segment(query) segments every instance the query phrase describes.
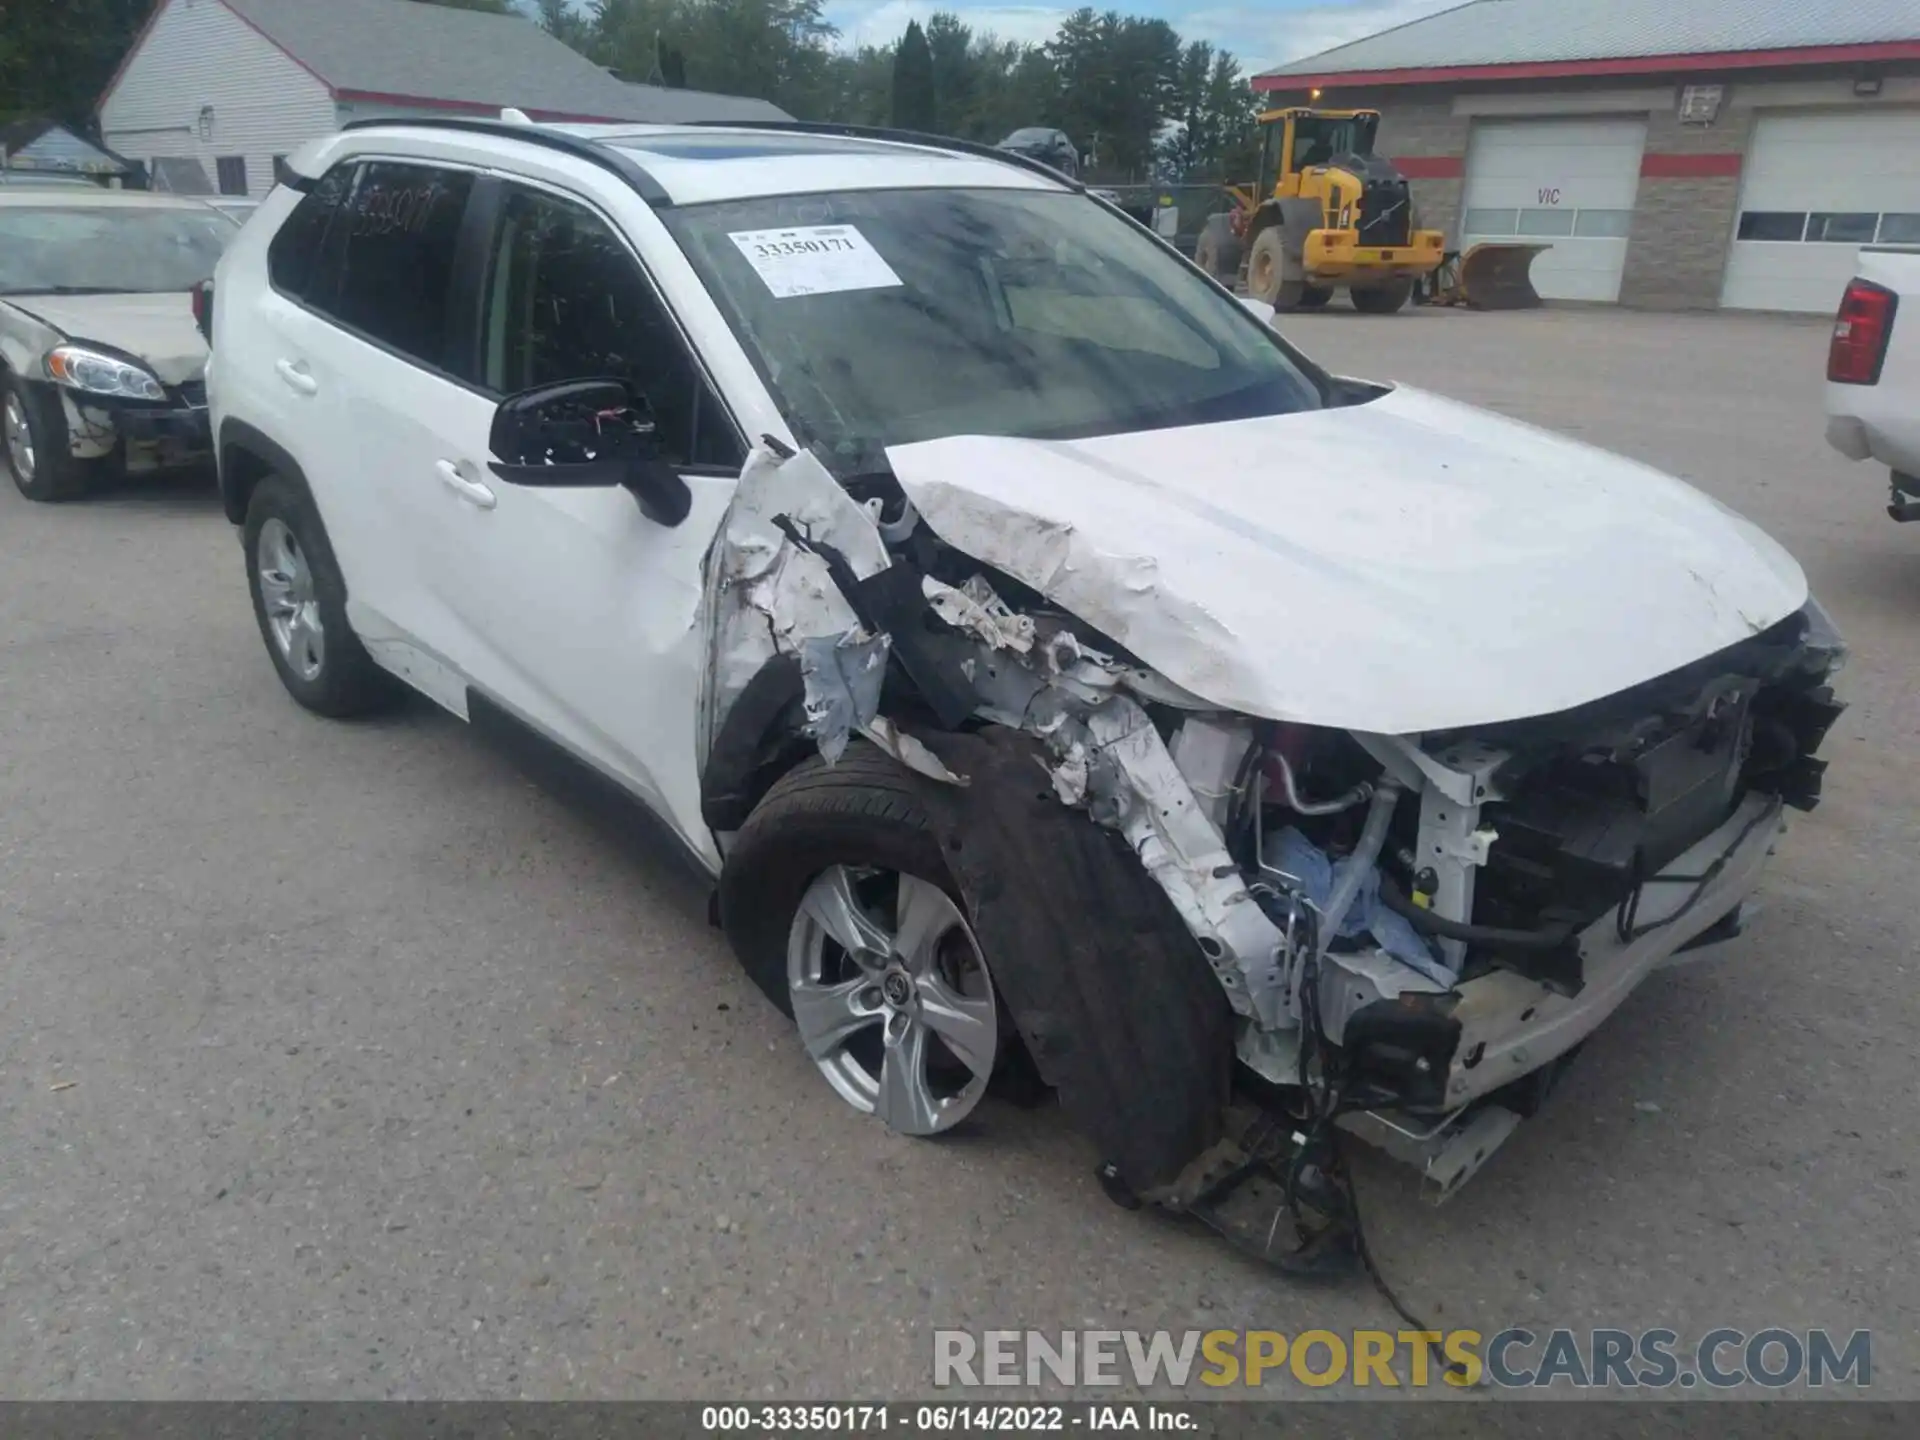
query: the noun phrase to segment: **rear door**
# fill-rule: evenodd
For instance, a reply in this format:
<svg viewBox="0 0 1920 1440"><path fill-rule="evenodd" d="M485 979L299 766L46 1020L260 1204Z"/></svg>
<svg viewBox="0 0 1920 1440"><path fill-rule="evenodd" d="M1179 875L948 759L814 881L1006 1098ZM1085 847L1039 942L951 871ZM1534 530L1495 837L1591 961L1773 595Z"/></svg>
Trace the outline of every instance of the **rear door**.
<svg viewBox="0 0 1920 1440"><path fill-rule="evenodd" d="M319 277L306 300L310 324L282 376L291 390L313 390L315 423L326 428L317 448L327 457L321 473L308 472L348 588L348 618L374 658L459 715L466 709L460 658L473 647L425 579L418 561L420 545L432 543L446 497L459 494L470 504L475 491L447 464L477 427L484 434L493 404L457 373L470 345L459 266L462 232L478 172L432 161L367 158L356 164L320 252Z"/></svg>
<svg viewBox="0 0 1920 1440"><path fill-rule="evenodd" d="M481 404L462 408L463 428L434 459L485 492L485 500L448 485L434 494L435 517L415 530L423 582L462 640L458 660L479 689L643 796L701 853L712 857L712 840L699 822L695 728L706 640L698 624L703 560L730 500L745 453L741 436L644 265L608 214L582 196L526 182L490 181L472 225L479 312L470 375ZM692 488L692 512L672 529L648 520L626 490L517 488L495 479L486 467L492 404L507 394L586 377L624 379L651 407L661 448Z"/></svg>

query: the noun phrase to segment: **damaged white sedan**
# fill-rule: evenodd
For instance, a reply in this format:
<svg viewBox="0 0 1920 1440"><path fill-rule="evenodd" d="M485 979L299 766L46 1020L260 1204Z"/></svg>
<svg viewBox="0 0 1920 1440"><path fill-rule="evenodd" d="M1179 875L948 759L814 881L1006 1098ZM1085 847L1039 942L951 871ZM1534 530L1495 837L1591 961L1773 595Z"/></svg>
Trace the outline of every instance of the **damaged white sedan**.
<svg viewBox="0 0 1920 1440"><path fill-rule="evenodd" d="M1434 1197L1450 1195L1539 1103L1567 1059L1653 968L1736 933L1788 808L1816 803L1842 647L1794 562L1752 524L1646 466L1430 395L1329 376L1174 251L1056 174L1000 153L812 126L576 127L412 121L355 129L309 146L221 264L210 381L222 480L268 651L294 698L327 715L362 713L411 686L460 716L538 734L641 798L718 886L717 916L752 978L786 1011L832 1092L901 1133L933 1135L966 1120L997 1080L1048 1086L1097 1148L1114 1196L1192 1213L1282 1266L1316 1270L1351 1257L1337 1133L1357 1133L1418 1164Z"/></svg>

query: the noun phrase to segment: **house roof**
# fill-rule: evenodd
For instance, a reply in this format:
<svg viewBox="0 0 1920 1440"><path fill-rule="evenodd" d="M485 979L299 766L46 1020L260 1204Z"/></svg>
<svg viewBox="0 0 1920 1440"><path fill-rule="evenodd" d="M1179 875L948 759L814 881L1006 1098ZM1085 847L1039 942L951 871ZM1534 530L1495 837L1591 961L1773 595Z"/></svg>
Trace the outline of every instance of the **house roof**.
<svg viewBox="0 0 1920 1440"><path fill-rule="evenodd" d="M92 168L99 170L116 169L123 173L131 169L130 162L97 142L52 119L43 117L17 120L0 126L0 154L7 156L9 164L20 165L22 155L37 143L50 135L61 137L71 146L80 147L97 155L108 164Z"/></svg>
<svg viewBox="0 0 1920 1440"><path fill-rule="evenodd" d="M628 121L688 118L659 97L679 93L625 83L522 17L398 0L226 0L228 7L323 82L339 99L476 109L512 106L539 118ZM703 96L691 108L735 97Z"/></svg>
<svg viewBox="0 0 1920 1440"><path fill-rule="evenodd" d="M1731 67L1920 58L1920 8L1911 0L1603 0L1471 0L1460 5L1264 72L1254 80L1257 89L1296 88L1321 81L1382 83L1585 74L1649 73L1690 68Z"/></svg>
<svg viewBox="0 0 1920 1440"><path fill-rule="evenodd" d="M651 123L697 123L705 121L787 121L796 118L769 101L748 97L685 89L667 88L635 82L625 82L635 105L649 112L635 117Z"/></svg>

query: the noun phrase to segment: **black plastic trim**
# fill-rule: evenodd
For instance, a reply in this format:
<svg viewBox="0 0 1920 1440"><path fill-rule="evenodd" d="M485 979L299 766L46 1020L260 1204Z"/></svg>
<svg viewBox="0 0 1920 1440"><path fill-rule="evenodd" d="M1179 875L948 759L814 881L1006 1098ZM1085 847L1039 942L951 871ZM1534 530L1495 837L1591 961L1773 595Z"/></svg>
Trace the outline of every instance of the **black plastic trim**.
<svg viewBox="0 0 1920 1440"><path fill-rule="evenodd" d="M1085 193L1088 187L1081 181L1030 157L982 143L902 129L825 122L713 120L689 122L694 128L733 129L891 141L1001 162L1041 175L1072 191Z"/></svg>
<svg viewBox="0 0 1920 1440"><path fill-rule="evenodd" d="M564 153L600 167L624 179L648 205L658 208L671 208L673 199L651 174L621 149L537 125L461 117L427 117L414 119L375 119L350 122L342 128L344 132L410 129L443 130L517 141Z"/></svg>
<svg viewBox="0 0 1920 1440"><path fill-rule="evenodd" d="M227 457L229 450L242 450L267 465L271 471L306 485L304 471L285 448L255 427L242 420L228 418L221 427L214 446L218 484L224 512L231 523L238 525L244 522L246 509L245 496L237 494Z"/></svg>

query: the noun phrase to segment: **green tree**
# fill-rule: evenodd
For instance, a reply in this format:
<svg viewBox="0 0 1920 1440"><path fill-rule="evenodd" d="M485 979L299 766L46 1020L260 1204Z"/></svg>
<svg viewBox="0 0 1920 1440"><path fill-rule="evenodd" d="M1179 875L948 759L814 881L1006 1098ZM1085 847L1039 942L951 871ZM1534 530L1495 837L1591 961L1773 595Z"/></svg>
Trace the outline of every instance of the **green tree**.
<svg viewBox="0 0 1920 1440"><path fill-rule="evenodd" d="M973 47L973 31L953 13L942 11L931 16L923 32L929 56L934 112L944 134L966 134L976 98L979 58Z"/></svg>
<svg viewBox="0 0 1920 1440"><path fill-rule="evenodd" d="M892 124L898 128L935 133L938 122L933 56L925 33L917 21L910 21L895 53L892 78Z"/></svg>
<svg viewBox="0 0 1920 1440"><path fill-rule="evenodd" d="M20 117L51 117L78 131L91 132L94 106L154 5L150 0L6 0L0 6L0 113Z"/></svg>
<svg viewBox="0 0 1920 1440"><path fill-rule="evenodd" d="M553 36L584 54L590 49L592 38L592 19L567 0L539 0L537 11L537 22Z"/></svg>

